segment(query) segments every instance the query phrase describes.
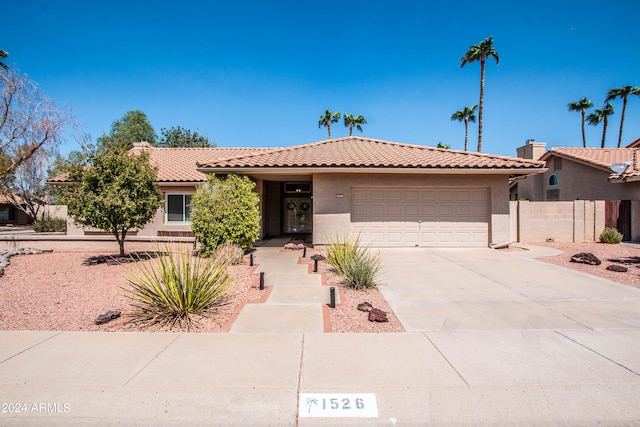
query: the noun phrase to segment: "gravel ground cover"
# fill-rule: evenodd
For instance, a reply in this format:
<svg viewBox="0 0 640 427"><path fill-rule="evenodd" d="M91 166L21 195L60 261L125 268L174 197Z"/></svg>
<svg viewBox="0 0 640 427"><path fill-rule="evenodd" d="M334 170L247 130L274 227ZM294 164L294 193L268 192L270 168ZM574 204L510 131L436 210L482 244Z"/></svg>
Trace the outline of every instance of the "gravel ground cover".
<svg viewBox="0 0 640 427"><path fill-rule="evenodd" d="M105 261L103 252L65 250L49 252L35 255L20 255L12 257L3 277L0 277L0 330L147 331L164 331L169 329L155 326L145 327L131 322L125 314L133 309L123 290L128 287L127 270L136 270L136 263L125 263ZM331 332L379 332L402 331L403 328L378 290L363 292L342 289L339 279L324 262L320 262L320 271L326 274L328 284L341 288L343 303L334 309L329 309ZM230 323L244 304L260 303L265 294L256 288L257 276L252 274L254 267L250 267L248 264L229 267L236 281L233 290L226 296L225 304L212 310L208 316L198 316L191 332L226 332L230 327ZM389 322L380 323L368 322L367 313L356 310L358 303L365 301L388 313ZM94 325L94 318L109 311L122 311L123 316L102 325ZM153 259L138 262L152 263Z"/></svg>
<svg viewBox="0 0 640 427"><path fill-rule="evenodd" d="M640 245L630 244L614 244L592 243L531 243L538 246L546 246L562 250L564 254L551 257L546 257L538 258L542 261L579 271L635 287L640 287ZM603 263L596 266L571 262L571 256L576 254L585 252L595 254ZM624 273L616 272L607 270L606 267L613 264L628 267L628 271Z"/></svg>

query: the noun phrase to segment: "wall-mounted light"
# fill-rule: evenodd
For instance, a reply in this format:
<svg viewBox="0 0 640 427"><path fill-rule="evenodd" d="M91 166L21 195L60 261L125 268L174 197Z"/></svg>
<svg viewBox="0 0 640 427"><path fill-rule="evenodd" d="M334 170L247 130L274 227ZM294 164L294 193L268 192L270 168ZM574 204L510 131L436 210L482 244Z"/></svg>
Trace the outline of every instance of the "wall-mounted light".
<svg viewBox="0 0 640 427"><path fill-rule="evenodd" d="M344 198L344 194L338 193L336 194L336 198Z"/></svg>

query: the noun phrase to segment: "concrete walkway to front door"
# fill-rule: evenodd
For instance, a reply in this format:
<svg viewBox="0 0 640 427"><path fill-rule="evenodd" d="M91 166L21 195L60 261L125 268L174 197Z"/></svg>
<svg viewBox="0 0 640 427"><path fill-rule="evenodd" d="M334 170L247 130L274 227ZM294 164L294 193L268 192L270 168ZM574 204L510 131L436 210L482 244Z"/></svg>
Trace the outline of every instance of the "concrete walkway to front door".
<svg viewBox="0 0 640 427"><path fill-rule="evenodd" d="M297 262L303 251L284 252L280 247L263 247L258 247L254 255L254 262L259 265L254 273L264 272L265 292L270 292L265 304L247 304L242 309L230 330L231 333L324 332L323 305L329 303L330 295L328 287L322 285L322 276L318 274L309 274L309 264L301 264Z"/></svg>

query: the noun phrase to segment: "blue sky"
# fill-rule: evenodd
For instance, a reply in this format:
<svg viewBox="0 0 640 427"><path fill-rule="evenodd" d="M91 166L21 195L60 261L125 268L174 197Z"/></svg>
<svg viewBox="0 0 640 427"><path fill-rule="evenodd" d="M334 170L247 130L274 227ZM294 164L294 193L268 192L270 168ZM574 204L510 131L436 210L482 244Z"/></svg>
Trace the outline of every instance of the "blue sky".
<svg viewBox="0 0 640 427"><path fill-rule="evenodd" d="M586 96L600 109L609 88L625 85L640 86L640 38L635 21L640 8L638 0L590 1L411 1L347 0L332 2L310 0L280 1L235 0L231 1L3 0L4 32L0 47L10 53L9 65L19 68L39 84L43 92L74 113L95 140L128 110L144 110L159 135L161 128L179 125L206 135L220 146L286 146L324 140L328 133L316 123L326 109L366 116L363 136L423 145L450 144L453 149L463 149L464 124L449 120L453 112L479 102L479 63L460 68L460 58L470 46L491 35L501 63L488 62L486 74L483 152L510 155L529 138L547 142L549 147L581 146L580 114L567 112L567 104ZM640 137L640 97L631 98L628 105L622 145ZM611 117L606 146L616 145L622 101L614 101L615 115ZM587 126L587 144L593 147L600 145L601 127ZM469 149L477 145L477 124L470 124ZM333 137L346 136L349 132L341 123L332 127ZM71 137L62 152L78 148Z"/></svg>

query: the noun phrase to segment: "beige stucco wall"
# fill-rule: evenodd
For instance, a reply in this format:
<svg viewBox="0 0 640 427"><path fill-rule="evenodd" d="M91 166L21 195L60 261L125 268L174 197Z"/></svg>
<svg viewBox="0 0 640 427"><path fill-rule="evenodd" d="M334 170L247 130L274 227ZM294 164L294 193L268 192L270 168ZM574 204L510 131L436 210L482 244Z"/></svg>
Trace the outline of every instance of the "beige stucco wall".
<svg viewBox="0 0 640 427"><path fill-rule="evenodd" d="M401 174L366 174L313 174L313 181L314 193L313 199L314 221L314 231L313 238L314 244L323 245L338 235L343 236L352 233L350 213L351 209L351 187L356 186L389 186L412 187L477 187L490 189L491 216L489 220L489 235L490 241L487 245L508 242L510 238L509 193L507 177L503 175L457 175L453 174L441 175Z"/></svg>
<svg viewBox="0 0 640 427"><path fill-rule="evenodd" d="M532 243L549 241L562 242L588 242L597 241L604 227L605 221L604 211L605 207L604 201L594 201L577 200L569 201L531 202L527 201L513 202L517 204L517 208L511 211L518 217L512 218L517 224L517 236L512 236L513 240Z"/></svg>
<svg viewBox="0 0 640 427"><path fill-rule="evenodd" d="M601 170L562 157L562 168L556 169L555 164L555 157L551 157L547 162L548 171L543 173L528 177L518 182L517 193L518 198L533 201L548 201L547 190L552 189L559 189L559 200L563 201L578 200L640 200L640 182L622 183L612 183L607 179L610 175L609 171ZM558 186L548 186L550 175L556 175L558 179Z"/></svg>

